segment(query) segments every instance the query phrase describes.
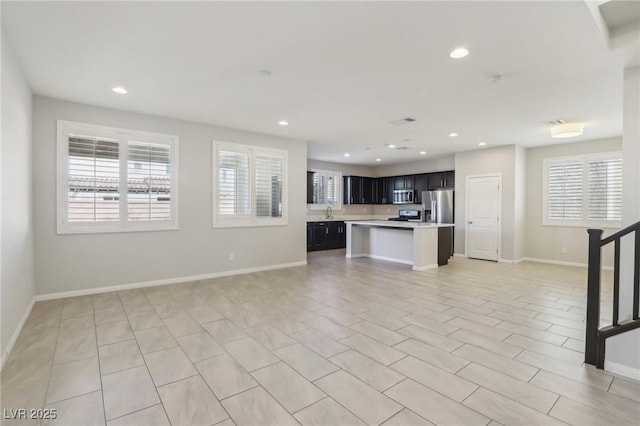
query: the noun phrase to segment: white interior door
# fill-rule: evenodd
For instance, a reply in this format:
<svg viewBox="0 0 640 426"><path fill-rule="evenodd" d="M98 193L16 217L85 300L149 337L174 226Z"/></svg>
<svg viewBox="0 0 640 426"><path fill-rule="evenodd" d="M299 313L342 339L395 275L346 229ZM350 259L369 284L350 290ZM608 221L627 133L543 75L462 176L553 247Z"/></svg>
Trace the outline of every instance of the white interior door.
<svg viewBox="0 0 640 426"><path fill-rule="evenodd" d="M467 239L467 257L494 261L498 261L500 200L500 178L497 174L492 176L469 177L467 181L467 221L466 225Z"/></svg>

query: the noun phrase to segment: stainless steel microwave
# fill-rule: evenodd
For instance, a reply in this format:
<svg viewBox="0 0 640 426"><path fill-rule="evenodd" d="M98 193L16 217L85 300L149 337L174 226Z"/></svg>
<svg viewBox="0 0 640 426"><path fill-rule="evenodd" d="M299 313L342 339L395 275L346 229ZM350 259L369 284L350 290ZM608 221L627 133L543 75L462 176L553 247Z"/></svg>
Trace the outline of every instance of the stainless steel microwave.
<svg viewBox="0 0 640 426"><path fill-rule="evenodd" d="M393 190L393 204L414 204L415 190Z"/></svg>

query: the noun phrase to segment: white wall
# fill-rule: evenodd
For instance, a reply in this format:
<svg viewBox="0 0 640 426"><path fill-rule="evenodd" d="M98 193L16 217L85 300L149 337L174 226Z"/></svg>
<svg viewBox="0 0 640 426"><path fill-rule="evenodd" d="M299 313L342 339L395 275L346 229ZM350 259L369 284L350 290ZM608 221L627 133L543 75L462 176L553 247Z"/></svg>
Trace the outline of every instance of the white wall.
<svg viewBox="0 0 640 426"><path fill-rule="evenodd" d="M516 145L515 150L515 161L514 202L514 260L519 260L525 258L526 248L526 199L528 195L526 178L527 164L527 149Z"/></svg>
<svg viewBox="0 0 640 426"><path fill-rule="evenodd" d="M623 121L623 135L622 146L625 165L623 172L623 227L640 221L640 157L640 123L638 119L640 115L640 67L626 68L624 72ZM606 345L606 352L605 369L640 380L640 328L608 339ZM632 238L627 238L623 243L621 253L620 306L620 319L628 319L632 311L633 281L633 264L634 254Z"/></svg>
<svg viewBox="0 0 640 426"><path fill-rule="evenodd" d="M623 148L621 138L610 139L560 144L527 149L526 183L527 187L526 238L526 257L547 260L582 264L586 265L588 261L588 236L585 227L542 226L543 177L543 159L548 158L569 156L603 152L619 151ZM612 251L609 246L603 252L603 265L612 266ZM633 164L625 159L624 169L635 168ZM615 229L605 230L605 236L615 231ZM567 253L562 253L562 247L567 247ZM628 203L625 197L624 204Z"/></svg>
<svg viewBox="0 0 640 426"><path fill-rule="evenodd" d="M6 353L13 344L34 297L34 280L33 269L34 263L33 244L32 195L32 93L14 57L11 47L3 34L1 43L2 53L2 99L1 166L1 248L0 299L1 345L2 361L6 361Z"/></svg>
<svg viewBox="0 0 640 426"><path fill-rule="evenodd" d="M500 173L502 177L501 234L501 260L515 261L515 197L516 169L516 145L509 145L493 148L488 148L456 153L455 158L455 189L455 253L465 254L466 211L466 176Z"/></svg>
<svg viewBox="0 0 640 426"><path fill-rule="evenodd" d="M85 105L35 96L34 107L34 181L35 269L36 291L38 295L201 275L306 261L305 221L306 215L306 142L171 119ZM180 139L179 230L173 231L67 235L56 235L56 123L59 119L178 135ZM289 180L289 222L288 226L212 229L212 182L211 145L212 139L279 148L288 150ZM229 261L229 252L235 253L235 261ZM277 240L279 249L271 249Z"/></svg>

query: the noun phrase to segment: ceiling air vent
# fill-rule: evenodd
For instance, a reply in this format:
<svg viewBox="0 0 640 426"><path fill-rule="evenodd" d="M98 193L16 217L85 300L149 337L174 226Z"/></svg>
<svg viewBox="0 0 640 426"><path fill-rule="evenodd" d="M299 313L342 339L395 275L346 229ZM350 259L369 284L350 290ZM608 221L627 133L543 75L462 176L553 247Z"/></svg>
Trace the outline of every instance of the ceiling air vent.
<svg viewBox="0 0 640 426"><path fill-rule="evenodd" d="M416 119L408 117L399 119L391 121L389 123L397 126L399 126L411 123L416 121Z"/></svg>
<svg viewBox="0 0 640 426"><path fill-rule="evenodd" d="M411 147L404 146L400 146L395 148L397 150L409 150L410 148Z"/></svg>
<svg viewBox="0 0 640 426"><path fill-rule="evenodd" d="M560 120L554 120L542 122L542 125L545 127L551 127L567 123L563 120L559 119Z"/></svg>

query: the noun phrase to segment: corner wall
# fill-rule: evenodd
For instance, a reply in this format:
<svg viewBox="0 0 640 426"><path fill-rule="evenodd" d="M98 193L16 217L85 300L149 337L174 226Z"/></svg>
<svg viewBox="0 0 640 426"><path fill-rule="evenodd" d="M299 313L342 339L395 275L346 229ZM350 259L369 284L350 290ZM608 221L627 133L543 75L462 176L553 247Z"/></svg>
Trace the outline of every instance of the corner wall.
<svg viewBox="0 0 640 426"><path fill-rule="evenodd" d="M34 97L34 185L35 271L36 293L40 295L64 292L81 292L103 287L161 281L225 273L306 262L306 142L160 117L98 107L41 97ZM58 119L178 135L180 167L179 190L179 230L163 231L56 235L56 123ZM289 199L288 226L212 229L212 164L211 145L213 139L288 150ZM236 260L229 260L229 253L234 253ZM272 250L276 242L279 250Z"/></svg>
<svg viewBox="0 0 640 426"><path fill-rule="evenodd" d="M1 337L0 350L3 364L21 329L24 321L29 313L34 296L34 262L32 200L32 93L16 61L11 47L2 33L1 47L2 51L1 81L2 97L2 125L0 154L1 158L1 231L0 308Z"/></svg>

